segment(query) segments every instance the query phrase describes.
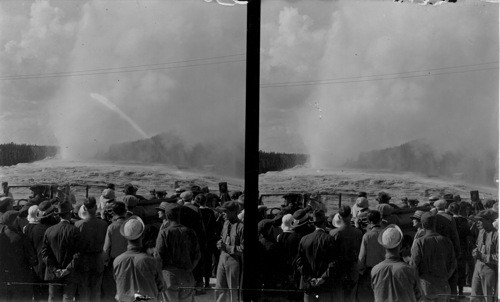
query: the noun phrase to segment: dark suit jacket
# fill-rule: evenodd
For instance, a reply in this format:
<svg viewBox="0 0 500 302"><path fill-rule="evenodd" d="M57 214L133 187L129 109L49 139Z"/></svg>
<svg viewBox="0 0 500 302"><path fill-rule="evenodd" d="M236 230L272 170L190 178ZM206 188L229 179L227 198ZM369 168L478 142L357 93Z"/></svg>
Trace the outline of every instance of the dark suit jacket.
<svg viewBox="0 0 500 302"><path fill-rule="evenodd" d="M335 269L335 265L334 261L336 253L334 239L325 230L317 230L303 237L300 242L298 251L297 262L297 267L301 274L300 289L308 289L307 283L312 278L319 278L323 277L326 280L319 290L323 289L326 290L331 289L334 282L334 277L333 270Z"/></svg>
<svg viewBox="0 0 500 302"><path fill-rule="evenodd" d="M31 282L31 274L30 267L36 265L37 260L35 252L28 239L24 234L18 233L15 229L3 224L0 224L0 282L14 281L21 282Z"/></svg>
<svg viewBox="0 0 500 302"><path fill-rule="evenodd" d="M54 271L57 269L67 269L71 272L75 271L75 269L79 269L78 265L80 245L80 233L77 228L66 221L62 221L57 224L48 228L45 233L42 246L42 257L47 266L45 274L45 280L51 280L55 279Z"/></svg>

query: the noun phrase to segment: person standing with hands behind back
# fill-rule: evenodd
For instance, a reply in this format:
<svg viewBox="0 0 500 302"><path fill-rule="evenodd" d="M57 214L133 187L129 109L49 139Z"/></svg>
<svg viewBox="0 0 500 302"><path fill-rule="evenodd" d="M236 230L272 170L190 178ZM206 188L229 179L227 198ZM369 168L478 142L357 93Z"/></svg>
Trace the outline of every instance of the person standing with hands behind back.
<svg viewBox="0 0 500 302"><path fill-rule="evenodd" d="M240 280L242 264L242 258L244 245L243 232L243 224L237 217L239 206L238 202L234 201L228 201L218 208L223 213L224 223L221 234L221 238L217 243L217 247L221 252L217 270L216 294L217 302L226 301L238 301L238 290L235 290L240 287ZM227 287L231 291L225 290Z"/></svg>

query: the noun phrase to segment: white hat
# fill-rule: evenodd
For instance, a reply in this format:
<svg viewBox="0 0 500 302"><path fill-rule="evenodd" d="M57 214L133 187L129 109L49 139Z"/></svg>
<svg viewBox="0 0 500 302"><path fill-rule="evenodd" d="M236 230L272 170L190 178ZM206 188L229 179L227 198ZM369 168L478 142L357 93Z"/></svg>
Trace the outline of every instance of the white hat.
<svg viewBox="0 0 500 302"><path fill-rule="evenodd" d="M396 247L399 246L403 239L403 234L401 230L397 225L393 224L392 224L388 226L380 233L379 232L378 241L383 247L387 249L391 249Z"/></svg>
<svg viewBox="0 0 500 302"><path fill-rule="evenodd" d="M134 215L130 217L120 226L120 234L128 240L134 240L140 238L144 231L145 227L145 226L141 218L137 216Z"/></svg>
<svg viewBox="0 0 500 302"><path fill-rule="evenodd" d="M332 220L332 225L337 228L340 228L344 223L339 214L340 213L336 213Z"/></svg>
<svg viewBox="0 0 500 302"><path fill-rule="evenodd" d="M30 207L29 206L27 220L31 223L35 223L39 221L39 218L37 217L38 211L38 205L34 205Z"/></svg>
<svg viewBox="0 0 500 302"><path fill-rule="evenodd" d="M292 223L294 220L294 219L292 214L287 214L283 216L282 219L281 229L286 232L287 231L291 231L292 229Z"/></svg>

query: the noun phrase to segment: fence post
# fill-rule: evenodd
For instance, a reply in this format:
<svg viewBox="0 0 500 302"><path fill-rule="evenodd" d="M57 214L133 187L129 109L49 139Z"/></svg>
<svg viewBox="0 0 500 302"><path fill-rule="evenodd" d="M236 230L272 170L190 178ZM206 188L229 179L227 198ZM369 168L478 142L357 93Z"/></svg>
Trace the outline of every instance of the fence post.
<svg viewBox="0 0 500 302"><path fill-rule="evenodd" d="M339 193L339 204L338 208L340 209L341 208L342 200L342 193Z"/></svg>
<svg viewBox="0 0 500 302"><path fill-rule="evenodd" d="M89 187L90 189L89 185L86 185L86 198L90 197L89 196Z"/></svg>

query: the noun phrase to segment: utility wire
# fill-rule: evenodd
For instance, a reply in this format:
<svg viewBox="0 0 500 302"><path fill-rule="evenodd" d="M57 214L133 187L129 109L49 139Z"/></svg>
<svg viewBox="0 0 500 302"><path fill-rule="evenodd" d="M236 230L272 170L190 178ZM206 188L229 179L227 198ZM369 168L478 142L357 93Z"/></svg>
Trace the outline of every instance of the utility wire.
<svg viewBox="0 0 500 302"><path fill-rule="evenodd" d="M413 78L426 77L431 76L451 74L457 74L478 71L494 70L498 70L499 66L495 67L476 69L469 70L448 72L434 73L430 73L425 74L404 76L396 77L385 77L368 79L356 78L352 80L343 81L333 80L327 82L323 81L319 81L303 83L298 83L298 84L291 82L290 84L286 83L274 85L267 85L265 84L261 85L261 88L291 87L306 86L317 85L340 84L350 83L379 81L400 79ZM383 74L378 76L384 76Z"/></svg>
<svg viewBox="0 0 500 302"><path fill-rule="evenodd" d="M90 69L60 72L47 73L29 74L25 74L0 76L0 80L16 79L21 78L43 77L48 76L62 75L66 75L70 76L76 74L85 73L83 74L105 71L113 71L123 69L127 69L147 67L175 64L185 63L208 60L229 58L234 57L243 56L246 54L242 53L241 54L237 54L222 56L203 58L169 62L150 64L137 65L117 67ZM226 63L225 60L221 62L217 62L201 63L201 65L211 64ZM147 69L140 69L138 71L149 70ZM196 66L198 65L189 65L186 67ZM182 66L174 66L177 67L184 67Z"/></svg>
<svg viewBox="0 0 500 302"><path fill-rule="evenodd" d="M9 80L21 80L34 79L53 78L70 77L87 76L107 74L132 73L131 72L149 71L158 70L174 69L203 66L222 64L232 63L239 62L245 62L245 59L241 59L239 60L231 60L214 62L210 62L195 64L175 66L160 67L152 68L133 69L129 70L107 70L96 72L65 72L49 74L28 75L22 76L12 76L0 77L0 81Z"/></svg>
<svg viewBox="0 0 500 302"><path fill-rule="evenodd" d="M438 68L430 69L417 70L404 72L384 74L366 75L362 76L344 77L328 79L321 80L301 81L290 82L274 83L266 83L261 85L261 87L280 87L276 85L300 84L320 84L324 82L329 83L334 81L345 80L358 79L375 77L390 76L401 75L406 74L428 72L441 70L454 69L468 67L475 67L492 64L499 63L498 61L488 62L475 64L459 65L455 66Z"/></svg>

